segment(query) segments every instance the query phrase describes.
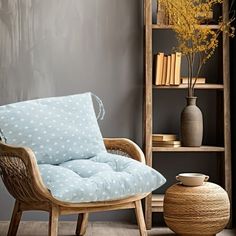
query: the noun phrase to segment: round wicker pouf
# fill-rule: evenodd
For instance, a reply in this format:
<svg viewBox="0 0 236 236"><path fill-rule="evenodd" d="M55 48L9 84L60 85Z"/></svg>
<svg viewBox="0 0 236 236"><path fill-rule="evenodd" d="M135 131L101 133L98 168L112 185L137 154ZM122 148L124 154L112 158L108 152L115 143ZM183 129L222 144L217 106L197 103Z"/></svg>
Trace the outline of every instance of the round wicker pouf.
<svg viewBox="0 0 236 236"><path fill-rule="evenodd" d="M195 187L187 187L180 184L176 184L170 187L166 192L164 199L164 218L166 223L169 228L179 235L194 236L209 236L215 235L219 232L223 230L229 220L230 214L230 205L228 196L225 190L219 186L213 183L207 182L201 186Z"/></svg>

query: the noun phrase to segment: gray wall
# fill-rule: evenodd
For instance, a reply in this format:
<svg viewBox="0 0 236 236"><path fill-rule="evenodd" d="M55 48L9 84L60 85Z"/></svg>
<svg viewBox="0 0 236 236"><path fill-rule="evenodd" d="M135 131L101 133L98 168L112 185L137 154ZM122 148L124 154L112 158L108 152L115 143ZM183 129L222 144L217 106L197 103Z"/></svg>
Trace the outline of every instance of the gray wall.
<svg viewBox="0 0 236 236"><path fill-rule="evenodd" d="M129 137L141 145L142 141L142 107L143 85L143 45L142 0L5 0L0 0L0 100L1 104L41 97L71 94L89 91L93 92L103 99L106 110L105 119L100 124L104 137ZM154 156L154 166L166 176L168 184L159 190L162 191L173 182L176 174L185 171L203 172L210 175L212 181L219 182L217 175L218 161L215 154L159 154ZM170 132L179 133L179 117L185 103L184 98L187 91L170 91L161 93L154 92L154 132ZM205 130L204 143L216 144L216 101L217 93L198 92L199 104L204 114L204 120ZM154 34L154 52L163 51L167 54L171 52L172 46L175 42L173 33L168 31ZM8 220L12 209L13 201L1 182L0 187L0 220ZM129 220L134 218L131 210L111 213L93 214L91 219L102 220ZM218 80L216 68L218 61L214 59L208 64L206 72L208 80ZM46 214L27 213L23 219L46 219Z"/></svg>

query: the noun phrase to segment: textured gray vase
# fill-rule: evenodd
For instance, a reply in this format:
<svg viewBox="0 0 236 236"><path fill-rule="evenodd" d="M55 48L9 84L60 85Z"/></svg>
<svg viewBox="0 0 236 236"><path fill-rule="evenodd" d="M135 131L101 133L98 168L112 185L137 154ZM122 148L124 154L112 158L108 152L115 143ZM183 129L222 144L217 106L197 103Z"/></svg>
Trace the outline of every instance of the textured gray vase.
<svg viewBox="0 0 236 236"><path fill-rule="evenodd" d="M187 105L183 110L181 114L181 145L187 147L200 147L202 143L203 133L203 119L201 110L197 107L196 103L197 97L186 97L187 103Z"/></svg>

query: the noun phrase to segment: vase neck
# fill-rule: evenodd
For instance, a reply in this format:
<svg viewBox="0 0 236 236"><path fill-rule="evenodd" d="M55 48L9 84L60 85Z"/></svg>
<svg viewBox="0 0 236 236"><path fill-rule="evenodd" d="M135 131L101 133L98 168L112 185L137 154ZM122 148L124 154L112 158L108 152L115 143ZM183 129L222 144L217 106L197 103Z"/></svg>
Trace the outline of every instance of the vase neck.
<svg viewBox="0 0 236 236"><path fill-rule="evenodd" d="M187 105L196 105L196 103L197 97L186 97L187 103Z"/></svg>

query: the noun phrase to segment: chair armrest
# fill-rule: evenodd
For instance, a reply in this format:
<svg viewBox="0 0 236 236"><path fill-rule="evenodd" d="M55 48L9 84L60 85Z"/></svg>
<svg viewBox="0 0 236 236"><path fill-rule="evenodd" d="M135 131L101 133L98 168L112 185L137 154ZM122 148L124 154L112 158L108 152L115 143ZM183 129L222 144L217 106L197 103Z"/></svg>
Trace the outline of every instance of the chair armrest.
<svg viewBox="0 0 236 236"><path fill-rule="evenodd" d="M104 142L106 147L108 151L119 151L124 153L130 157L145 164L145 157L142 151L139 146L132 141L128 139L124 138L104 138Z"/></svg>
<svg viewBox="0 0 236 236"><path fill-rule="evenodd" d="M47 201L52 197L49 191L43 183L38 167L35 156L32 150L28 148L24 147L17 147L5 144L0 141L0 174L4 183L6 187L9 192L14 198L23 202Z"/></svg>

